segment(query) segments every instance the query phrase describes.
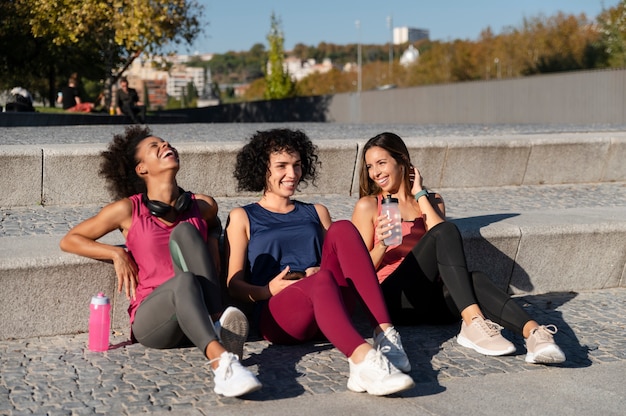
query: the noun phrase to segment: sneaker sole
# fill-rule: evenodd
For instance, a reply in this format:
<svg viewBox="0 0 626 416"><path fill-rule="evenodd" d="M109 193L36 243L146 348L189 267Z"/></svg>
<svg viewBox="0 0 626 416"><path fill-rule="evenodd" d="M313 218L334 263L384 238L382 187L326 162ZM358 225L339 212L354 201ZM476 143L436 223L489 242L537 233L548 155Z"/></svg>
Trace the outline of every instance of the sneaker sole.
<svg viewBox="0 0 626 416"><path fill-rule="evenodd" d="M548 346L535 353L527 352L525 360L527 363L538 364L558 364L564 362L566 358L564 354L558 347L552 346Z"/></svg>
<svg viewBox="0 0 626 416"><path fill-rule="evenodd" d="M249 324L247 319L241 310L228 314L222 323L220 333L220 338L223 345L226 350L235 354L241 359L243 359L244 344L247 339L249 331Z"/></svg>
<svg viewBox="0 0 626 416"><path fill-rule="evenodd" d="M372 387L369 389L362 387L361 384L355 381L351 376L348 381L347 386L349 390L357 393L361 393L366 392L371 395L378 396L384 396L393 394L408 390L415 386L415 382L408 376L405 376L409 379L402 383L403 384L398 384L392 387L390 386L382 386Z"/></svg>
<svg viewBox="0 0 626 416"><path fill-rule="evenodd" d="M214 389L215 393L219 394L225 397L237 397L254 392L262 388L262 384L259 382L254 383L250 383L242 388L240 388L234 391L228 391L215 387Z"/></svg>
<svg viewBox="0 0 626 416"><path fill-rule="evenodd" d="M457 343L464 347L472 349L484 355L491 356L499 356L513 354L516 350L515 346L511 345L510 347L504 350L496 351L498 350L489 350L481 347L475 344L467 338L461 335L457 335Z"/></svg>

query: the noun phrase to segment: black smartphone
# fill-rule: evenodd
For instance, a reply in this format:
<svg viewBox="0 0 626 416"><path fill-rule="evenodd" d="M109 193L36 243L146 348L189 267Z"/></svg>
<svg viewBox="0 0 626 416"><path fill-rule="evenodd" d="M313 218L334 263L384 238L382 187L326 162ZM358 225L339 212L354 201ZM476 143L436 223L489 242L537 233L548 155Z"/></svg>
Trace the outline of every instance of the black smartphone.
<svg viewBox="0 0 626 416"><path fill-rule="evenodd" d="M304 271L296 271L290 270L285 276L283 279L286 280L298 280L304 278L306 275Z"/></svg>

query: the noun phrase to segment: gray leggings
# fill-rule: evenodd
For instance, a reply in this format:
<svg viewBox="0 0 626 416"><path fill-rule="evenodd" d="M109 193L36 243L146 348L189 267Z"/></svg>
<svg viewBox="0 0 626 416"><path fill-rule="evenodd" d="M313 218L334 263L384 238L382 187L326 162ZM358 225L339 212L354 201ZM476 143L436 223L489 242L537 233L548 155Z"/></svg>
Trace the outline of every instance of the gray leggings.
<svg viewBox="0 0 626 416"><path fill-rule="evenodd" d="M183 347L194 345L204 353L208 344L217 338L210 315L222 311L222 304L220 283L212 260L205 243L196 228L188 223L181 223L175 227L170 236L170 250L174 255L174 266L175 276L156 288L138 307L132 327L133 335L138 342L148 347L160 349Z"/></svg>

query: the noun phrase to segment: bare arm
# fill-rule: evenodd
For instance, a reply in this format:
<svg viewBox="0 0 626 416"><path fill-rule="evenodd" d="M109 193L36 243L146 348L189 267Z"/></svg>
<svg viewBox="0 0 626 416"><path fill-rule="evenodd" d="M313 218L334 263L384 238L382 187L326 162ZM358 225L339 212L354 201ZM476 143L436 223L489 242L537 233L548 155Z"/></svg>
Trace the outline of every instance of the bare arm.
<svg viewBox="0 0 626 416"><path fill-rule="evenodd" d="M245 279L245 273L247 258L247 249L250 237L249 222L246 212L243 208L235 208L230 213L226 228L225 239L225 252L227 264L227 284L230 294L236 298L244 301L253 302L268 299L279 292L286 287L296 282L294 281L284 280L283 278L288 273L289 267L279 273L267 286L259 286L248 283Z"/></svg>
<svg viewBox="0 0 626 416"><path fill-rule="evenodd" d="M386 251L386 246L381 242L375 245L374 246L375 226L377 211L377 202L375 197L367 196L360 199L355 206L352 216L352 221L363 239L372 259L373 263L376 269L381 263ZM381 223L381 226L386 226L386 223Z"/></svg>
<svg viewBox="0 0 626 416"><path fill-rule="evenodd" d="M72 228L60 241L60 248L64 251L99 260L111 261L114 266L118 281L118 292L124 287L127 298L134 297L137 280L137 267L134 261L122 247L101 243L96 240L115 230L121 230L125 236L132 220L132 204L130 200L124 199L106 206L97 214Z"/></svg>
<svg viewBox="0 0 626 416"><path fill-rule="evenodd" d="M418 204L427 229L429 230L438 224L445 221L445 207L441 195L437 194L429 194L428 197L422 196L417 199ZM411 191L412 195L415 195L424 189L423 187L421 174L417 168L413 168L415 177Z"/></svg>
<svg viewBox="0 0 626 416"><path fill-rule="evenodd" d="M324 231L327 231L330 226L332 223L332 219L328 210L327 207L321 204L315 204L314 206L319 217Z"/></svg>

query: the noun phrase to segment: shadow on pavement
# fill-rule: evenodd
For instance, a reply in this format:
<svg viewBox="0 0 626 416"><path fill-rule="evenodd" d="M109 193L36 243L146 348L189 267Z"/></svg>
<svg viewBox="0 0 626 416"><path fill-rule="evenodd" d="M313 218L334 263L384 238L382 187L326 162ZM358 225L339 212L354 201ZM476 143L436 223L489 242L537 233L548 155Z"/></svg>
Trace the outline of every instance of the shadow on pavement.
<svg viewBox="0 0 626 416"><path fill-rule="evenodd" d="M297 380L304 376L311 378L312 374L303 374L296 368L298 363L307 355L316 355L323 352L327 352L334 349L333 345L327 342L317 343L312 342L299 345L280 345L270 344L259 353L251 353L243 362L244 367L256 365L258 369L257 379L264 385L261 390L246 396L246 399L260 401L290 398L300 396L305 392L305 387ZM344 362L337 362L338 371L341 370L347 372L348 363L346 359ZM327 365L334 366L332 360L324 360L327 362L320 362L320 367ZM320 369L320 373L328 374L328 368ZM306 381L305 385L311 385L310 381Z"/></svg>
<svg viewBox="0 0 626 416"><path fill-rule="evenodd" d="M567 317L559 309L568 302L574 299L578 294L575 292L553 292L549 293L536 295L527 295L516 298L533 319L537 320L542 325L555 324L559 330L554 336L555 342L559 345L566 355L566 361L557 366L567 368L579 368L591 366L592 362L589 357L590 348L586 345L582 345L574 331L567 322ZM524 350L523 341L518 335L517 340L521 345L517 345L519 350Z"/></svg>

